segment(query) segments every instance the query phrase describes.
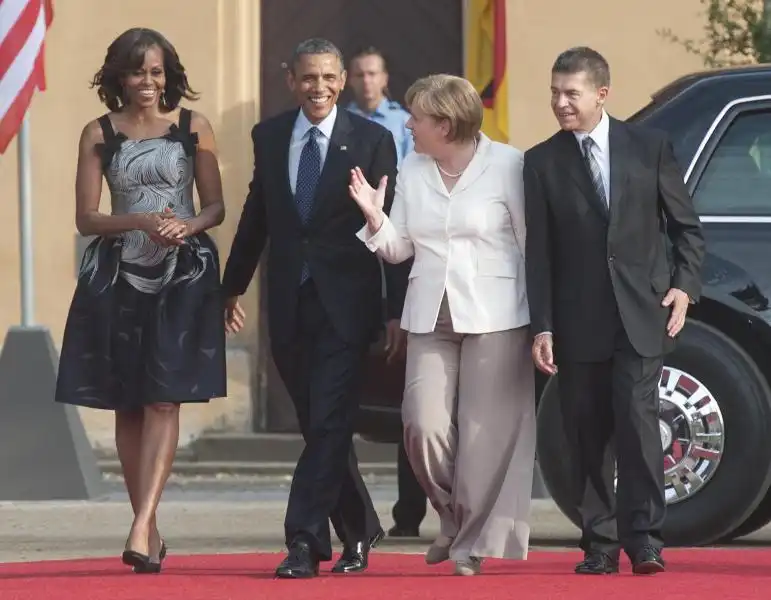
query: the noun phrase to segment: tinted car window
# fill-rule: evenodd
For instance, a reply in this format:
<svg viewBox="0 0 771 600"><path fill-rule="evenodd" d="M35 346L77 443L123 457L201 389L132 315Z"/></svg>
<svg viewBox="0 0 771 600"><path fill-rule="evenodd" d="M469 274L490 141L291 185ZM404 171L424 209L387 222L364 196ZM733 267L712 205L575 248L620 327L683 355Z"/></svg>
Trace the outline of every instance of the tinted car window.
<svg viewBox="0 0 771 600"><path fill-rule="evenodd" d="M771 94L771 80L768 68L759 68L755 71L730 71L705 77L692 77L668 86L656 93L650 103L628 119L667 132L674 147L675 153L682 170L687 170L693 156L709 128L727 104L737 99Z"/></svg>
<svg viewBox="0 0 771 600"><path fill-rule="evenodd" d="M751 216L771 216L771 111L756 111L739 114L724 133L708 162L693 194L694 204L700 215Z"/></svg>
<svg viewBox="0 0 771 600"><path fill-rule="evenodd" d="M662 110L662 105L655 100L630 117L628 121L643 124L648 127L666 131L673 146L676 158L682 170L686 171L695 152L713 121L722 107L722 103L717 106L714 99L704 94L690 94L677 97L667 102L666 110Z"/></svg>

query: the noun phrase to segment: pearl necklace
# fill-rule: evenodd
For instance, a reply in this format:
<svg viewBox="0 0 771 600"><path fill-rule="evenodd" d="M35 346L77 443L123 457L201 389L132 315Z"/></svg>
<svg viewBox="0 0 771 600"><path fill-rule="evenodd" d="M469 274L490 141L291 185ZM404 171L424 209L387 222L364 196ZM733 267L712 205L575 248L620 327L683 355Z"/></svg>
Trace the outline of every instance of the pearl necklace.
<svg viewBox="0 0 771 600"><path fill-rule="evenodd" d="M435 160L435 164L441 173L450 178L458 178L462 176L462 175L468 167L468 165L463 169L458 172L457 174L453 174L448 172L442 168L438 161ZM477 141L476 136L473 140L474 150L472 154L472 160L477 150Z"/></svg>

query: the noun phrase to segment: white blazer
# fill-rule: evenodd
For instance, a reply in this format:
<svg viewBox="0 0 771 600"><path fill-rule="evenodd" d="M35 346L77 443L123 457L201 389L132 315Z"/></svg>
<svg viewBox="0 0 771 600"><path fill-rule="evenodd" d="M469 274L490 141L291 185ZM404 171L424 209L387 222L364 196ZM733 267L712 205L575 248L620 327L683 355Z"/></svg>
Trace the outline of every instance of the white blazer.
<svg viewBox="0 0 771 600"><path fill-rule="evenodd" d="M478 334L517 328L530 323L525 283L525 227L522 152L510 146L492 141L482 134L476 154L449 194L434 160L426 155L411 153L404 159L397 176L394 202L380 229L374 235L366 225L356 234L369 248L389 263L400 263L414 256L401 323L402 328L413 333L428 333L434 330L442 299L446 290L455 332Z"/></svg>

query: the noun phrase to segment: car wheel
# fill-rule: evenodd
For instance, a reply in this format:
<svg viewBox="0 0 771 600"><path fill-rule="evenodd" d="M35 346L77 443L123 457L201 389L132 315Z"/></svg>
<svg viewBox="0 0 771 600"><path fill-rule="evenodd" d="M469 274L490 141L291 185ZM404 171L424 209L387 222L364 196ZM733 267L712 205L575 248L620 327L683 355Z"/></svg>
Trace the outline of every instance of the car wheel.
<svg viewBox="0 0 771 600"><path fill-rule="evenodd" d="M676 350L667 356L659 387L660 401L660 432L665 454L665 484L668 509L663 532L665 544L673 546L710 544L730 534L745 522L765 497L771 483L771 445L768 441L771 430L771 392L764 378L747 353L721 332L705 324L689 320L680 337ZM544 389L538 411L538 459L545 485L559 508L579 527L580 521L577 509L571 500L568 485L571 462L562 421L557 382L554 376Z"/></svg>

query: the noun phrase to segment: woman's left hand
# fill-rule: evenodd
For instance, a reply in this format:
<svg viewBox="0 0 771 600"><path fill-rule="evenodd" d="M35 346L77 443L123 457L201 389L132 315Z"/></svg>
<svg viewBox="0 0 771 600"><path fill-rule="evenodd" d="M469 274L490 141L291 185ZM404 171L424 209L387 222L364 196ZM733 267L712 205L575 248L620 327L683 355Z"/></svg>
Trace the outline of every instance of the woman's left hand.
<svg viewBox="0 0 771 600"><path fill-rule="evenodd" d="M164 220L159 227L157 231L158 235L172 243L181 244L185 238L192 234L189 224L176 216Z"/></svg>
<svg viewBox="0 0 771 600"><path fill-rule="evenodd" d="M392 319L387 322L386 329L386 342L385 346L386 356L386 363L390 365L398 360L404 360L406 352L407 338L407 332L401 329L400 319Z"/></svg>

